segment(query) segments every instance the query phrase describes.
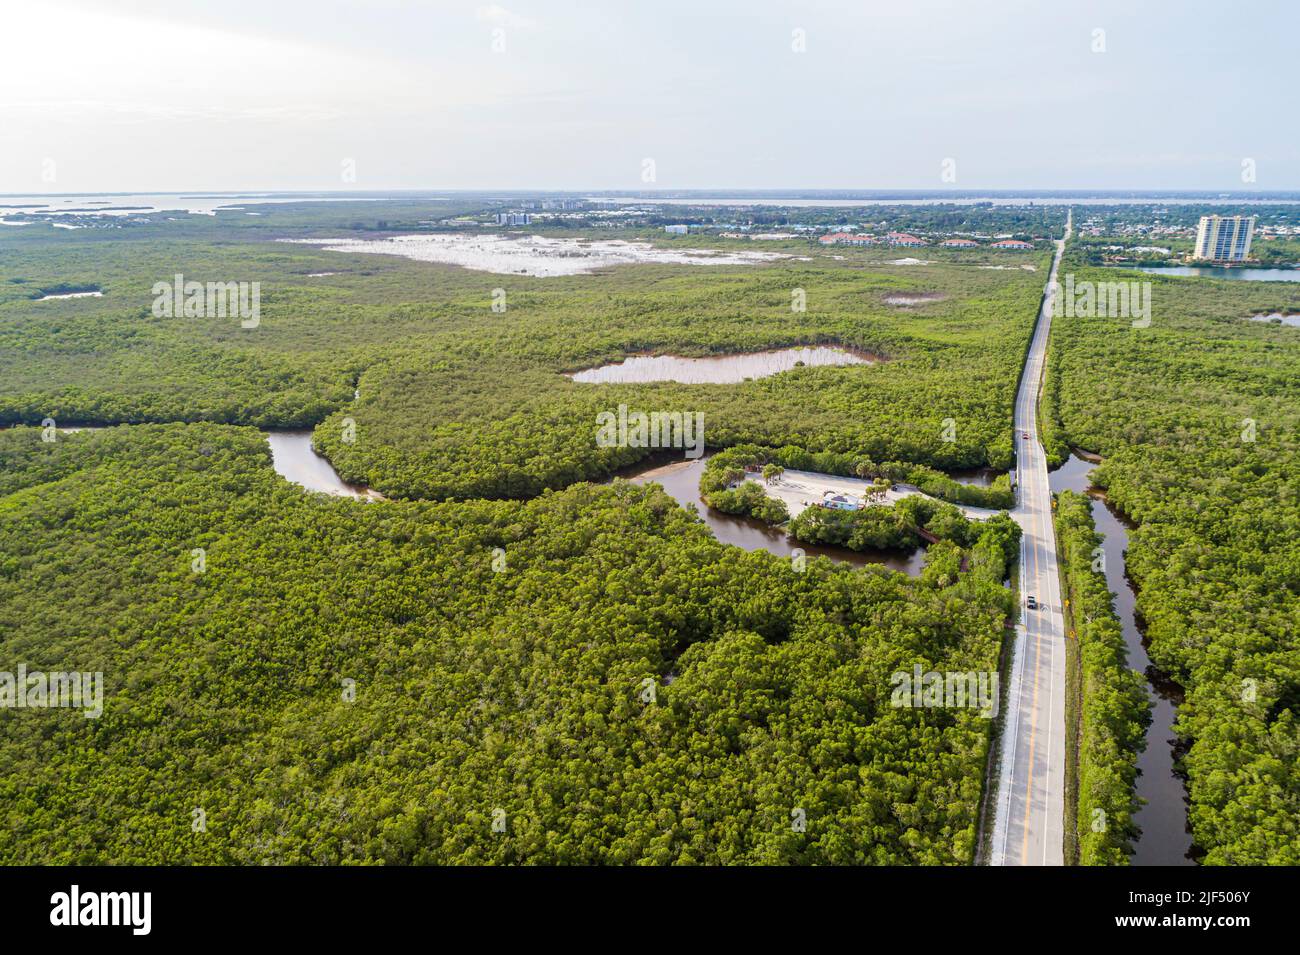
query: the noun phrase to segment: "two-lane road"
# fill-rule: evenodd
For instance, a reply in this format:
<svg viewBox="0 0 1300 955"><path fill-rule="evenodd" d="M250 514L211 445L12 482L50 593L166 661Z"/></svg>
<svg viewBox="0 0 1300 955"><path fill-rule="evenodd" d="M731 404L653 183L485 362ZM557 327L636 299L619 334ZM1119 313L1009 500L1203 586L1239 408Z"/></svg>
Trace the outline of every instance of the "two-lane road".
<svg viewBox="0 0 1300 955"><path fill-rule="evenodd" d="M1023 624L1017 627L1010 679L1004 698L1007 706L1001 753L1001 765L990 859L992 865L1063 865L1063 843L1065 750L1065 637L1046 456L1037 434L1037 406L1051 323L1052 304L1060 260L1071 229L1072 215L1057 247L1015 405L1018 500L1013 515L1023 530L1020 554L1020 578ZM1030 595L1039 603L1038 609L1027 609Z"/></svg>

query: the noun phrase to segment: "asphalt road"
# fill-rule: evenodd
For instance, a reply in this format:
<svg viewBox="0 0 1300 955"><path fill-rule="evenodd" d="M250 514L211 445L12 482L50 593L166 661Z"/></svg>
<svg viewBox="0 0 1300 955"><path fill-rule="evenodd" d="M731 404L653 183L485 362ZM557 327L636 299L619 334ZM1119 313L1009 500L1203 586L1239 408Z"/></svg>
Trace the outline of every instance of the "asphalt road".
<svg viewBox="0 0 1300 955"><path fill-rule="evenodd" d="M1052 297L1065 240L1058 241L1043 303L1017 395L1014 420L1017 445L1018 501L1013 515L1023 530L1020 558L1022 624L1017 627L1010 679L1003 695L1006 706L999 784L990 857L992 865L1063 865L1063 838L1065 763L1065 636L1046 457L1038 437L1036 417L1039 389L1051 326ZM1040 605L1037 610L1027 609L1027 598L1032 595ZM1067 220L1065 238L1069 237L1071 225Z"/></svg>

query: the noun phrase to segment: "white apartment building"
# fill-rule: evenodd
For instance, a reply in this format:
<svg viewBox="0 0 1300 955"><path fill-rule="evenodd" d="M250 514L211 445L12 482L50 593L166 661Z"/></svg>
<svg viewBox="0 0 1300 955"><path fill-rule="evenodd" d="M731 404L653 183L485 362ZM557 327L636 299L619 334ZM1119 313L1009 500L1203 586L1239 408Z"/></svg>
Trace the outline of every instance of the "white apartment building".
<svg viewBox="0 0 1300 955"><path fill-rule="evenodd" d="M1248 255L1257 217L1236 215L1230 216L1209 215L1201 217L1198 227L1194 258L1215 261L1244 261Z"/></svg>

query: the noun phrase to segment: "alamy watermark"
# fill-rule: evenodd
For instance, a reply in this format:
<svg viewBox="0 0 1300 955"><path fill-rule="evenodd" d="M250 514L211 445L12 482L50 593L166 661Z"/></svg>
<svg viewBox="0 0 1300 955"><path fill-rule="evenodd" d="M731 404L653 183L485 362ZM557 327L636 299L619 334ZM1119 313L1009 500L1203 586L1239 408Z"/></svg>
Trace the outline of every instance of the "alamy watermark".
<svg viewBox="0 0 1300 955"><path fill-rule="evenodd" d="M647 448L685 448L685 458L698 459L704 452L704 413L700 412L628 411L627 405L619 404L617 412L604 411L597 414L596 446L601 448L622 447Z"/></svg>
<svg viewBox="0 0 1300 955"><path fill-rule="evenodd" d="M148 935L151 930L151 891L83 891L78 884L72 884L68 892L56 892L50 896L51 911L48 919L52 926L117 926L130 927L134 936Z"/></svg>
<svg viewBox="0 0 1300 955"><path fill-rule="evenodd" d="M1145 328L1151 324L1151 282L1122 281L1093 282L1088 280L1076 282L1073 273L1066 273L1064 284L1054 283L1053 294L1053 317L1103 317L1131 319L1133 328Z"/></svg>
<svg viewBox="0 0 1300 955"><path fill-rule="evenodd" d="M154 284L150 292L155 296L151 312L157 318L216 318L237 317L241 319L241 327L248 329L257 328L260 323L260 282L210 282L186 281L182 274L177 273L172 283L161 281Z"/></svg>
<svg viewBox="0 0 1300 955"><path fill-rule="evenodd" d="M98 718L103 713L103 672L28 671L26 664L19 664L16 672L0 671L0 708L71 708L82 709L84 718Z"/></svg>
<svg viewBox="0 0 1300 955"><path fill-rule="evenodd" d="M998 712L999 676L996 671L941 672L937 671L923 671L918 663L911 671L896 671L891 676L891 706L901 708L955 708L978 709L985 718L993 718Z"/></svg>

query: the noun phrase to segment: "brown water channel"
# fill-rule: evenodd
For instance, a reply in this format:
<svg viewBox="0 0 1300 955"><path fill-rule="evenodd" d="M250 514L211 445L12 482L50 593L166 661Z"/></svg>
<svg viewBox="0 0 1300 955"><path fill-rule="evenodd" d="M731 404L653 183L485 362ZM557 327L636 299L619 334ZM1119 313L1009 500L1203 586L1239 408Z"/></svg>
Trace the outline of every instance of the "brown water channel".
<svg viewBox="0 0 1300 955"><path fill-rule="evenodd" d="M1141 832L1134 842L1135 850L1130 862L1135 865L1194 865L1191 836L1187 827L1187 792L1184 778L1174 767L1181 745L1172 728L1183 695L1182 689L1154 666L1150 660L1135 609L1136 593L1126 574L1125 557L1130 525L1092 488L1091 513L1098 532L1104 536L1105 572L1108 588L1116 595L1115 606L1128 652L1128 665L1145 676L1147 692L1153 704L1152 721L1146 732L1146 747L1138 759L1137 794L1146 802L1133 817ZM1065 464L1048 476L1053 494L1065 490L1088 494L1091 488L1090 475L1096 464L1072 455Z"/></svg>
<svg viewBox="0 0 1300 955"><path fill-rule="evenodd" d="M699 483L707 457L691 461L680 460L665 464L660 462L640 466L620 475L635 483L658 482L683 507L694 507L719 541L749 550L766 550L779 556L791 556L797 548L810 557L825 556L834 561L861 567L879 565L914 576L918 576L924 566L925 552L921 547L908 556L892 551L861 552L801 543L791 538L782 530L753 519L722 514L709 508L699 496Z"/></svg>
<svg viewBox="0 0 1300 955"><path fill-rule="evenodd" d="M363 487L349 484L341 479L328 459L317 453L312 446L312 430L289 430L264 432L272 452L274 470L285 478L310 490L341 496L375 499L380 497L378 493Z"/></svg>

